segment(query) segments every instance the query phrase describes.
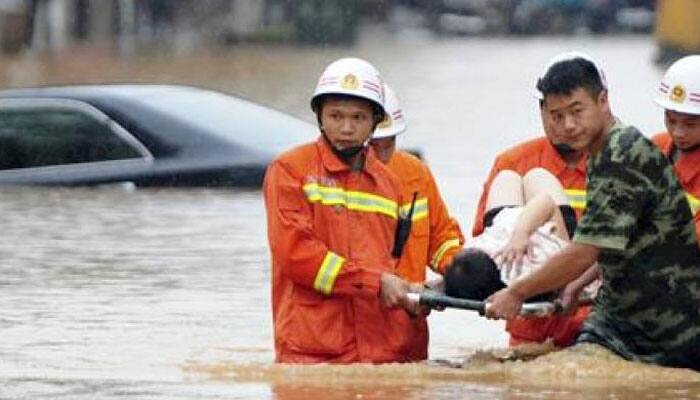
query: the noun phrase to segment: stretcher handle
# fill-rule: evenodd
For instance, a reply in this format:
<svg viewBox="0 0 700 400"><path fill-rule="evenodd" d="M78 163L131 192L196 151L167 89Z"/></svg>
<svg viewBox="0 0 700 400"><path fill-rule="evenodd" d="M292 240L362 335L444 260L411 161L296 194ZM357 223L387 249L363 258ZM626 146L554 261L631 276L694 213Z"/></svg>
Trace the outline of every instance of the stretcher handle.
<svg viewBox="0 0 700 400"><path fill-rule="evenodd" d="M484 315L489 303L482 301L472 300L453 297L429 291L425 291L421 293L407 293L409 300L416 301L421 305L432 309L453 308L466 310L477 311L480 315ZM540 302L526 303L522 305L519 315L526 317L538 317L551 315L557 313L561 313L563 309L560 302L557 301L553 302Z"/></svg>

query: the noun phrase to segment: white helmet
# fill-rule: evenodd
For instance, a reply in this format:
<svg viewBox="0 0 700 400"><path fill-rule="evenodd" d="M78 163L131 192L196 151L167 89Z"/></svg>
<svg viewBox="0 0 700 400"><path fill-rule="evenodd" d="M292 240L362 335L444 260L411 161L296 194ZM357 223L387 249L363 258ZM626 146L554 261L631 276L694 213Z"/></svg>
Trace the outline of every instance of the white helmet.
<svg viewBox="0 0 700 400"><path fill-rule="evenodd" d="M385 138L398 135L404 132L407 128L405 119L398 99L395 93L388 85L384 84L385 100L385 107L386 113L384 119L378 124L372 137L372 139Z"/></svg>
<svg viewBox="0 0 700 400"><path fill-rule="evenodd" d="M700 55L692 55L680 59L672 64L666 72L659 85L655 102L665 109L679 112L687 114L700 115Z"/></svg>
<svg viewBox="0 0 700 400"><path fill-rule="evenodd" d="M318 107L318 101L321 96L328 94L340 94L353 96L368 100L379 107L380 111L384 112L384 96L383 81L377 69L368 62L358 58L343 58L333 62L327 66L319 80L311 100L311 106L315 113Z"/></svg>

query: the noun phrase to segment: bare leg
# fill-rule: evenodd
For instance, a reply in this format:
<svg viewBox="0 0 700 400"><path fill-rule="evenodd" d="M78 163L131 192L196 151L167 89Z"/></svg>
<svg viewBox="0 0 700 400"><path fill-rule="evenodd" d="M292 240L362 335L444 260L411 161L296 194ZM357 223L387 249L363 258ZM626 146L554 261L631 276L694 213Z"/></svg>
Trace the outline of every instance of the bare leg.
<svg viewBox="0 0 700 400"><path fill-rule="evenodd" d="M564 190L561 184L555 176L548 171L542 168L534 168L526 173L522 179L523 183L523 190L525 201L526 202L538 195L545 194L549 195L557 205L568 205L568 199ZM550 220L557 228L557 235L563 239L569 240L563 217L561 212L558 207Z"/></svg>
<svg viewBox="0 0 700 400"><path fill-rule="evenodd" d="M533 197L539 194L545 193L550 195L557 205L564 205L568 204L568 199L562 185L552 173L542 168L534 168L526 173L523 177L523 189L525 200L526 202Z"/></svg>
<svg viewBox="0 0 700 400"><path fill-rule="evenodd" d="M515 171L505 170L498 173L493 180L488 193L485 209L488 211L497 207L506 206L524 206L523 180Z"/></svg>

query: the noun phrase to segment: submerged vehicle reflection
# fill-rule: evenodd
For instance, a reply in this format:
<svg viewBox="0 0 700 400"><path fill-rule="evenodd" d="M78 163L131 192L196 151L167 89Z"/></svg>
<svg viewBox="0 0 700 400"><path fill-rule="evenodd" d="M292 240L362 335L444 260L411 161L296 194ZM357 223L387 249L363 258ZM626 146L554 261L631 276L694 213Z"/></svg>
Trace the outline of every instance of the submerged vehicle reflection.
<svg viewBox="0 0 700 400"><path fill-rule="evenodd" d="M0 90L0 184L65 185L95 185L109 183L130 182L137 186L259 186L268 163L280 152L292 146L313 139L318 129L313 125L281 112L219 92L184 86L138 85L92 85Z"/></svg>

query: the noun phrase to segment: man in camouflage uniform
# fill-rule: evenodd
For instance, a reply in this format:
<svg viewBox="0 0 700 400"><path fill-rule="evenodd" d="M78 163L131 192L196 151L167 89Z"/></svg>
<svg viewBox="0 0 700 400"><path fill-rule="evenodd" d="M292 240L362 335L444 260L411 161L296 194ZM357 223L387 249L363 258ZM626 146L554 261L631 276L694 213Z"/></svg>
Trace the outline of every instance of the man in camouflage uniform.
<svg viewBox="0 0 700 400"><path fill-rule="evenodd" d="M689 205L671 166L661 152L635 128L625 125L613 117L600 77L591 61L579 58L554 64L536 86L544 94L545 110L571 137L572 147L589 153L587 169L587 206L576 230L572 243L548 261L541 269L493 295L486 313L490 318L510 318L517 314L525 298L563 286L577 277L597 260L602 279L602 287L595 301L594 308L577 339L577 343L597 343L625 358L668 366L692 368L700 371L700 257Z"/></svg>

